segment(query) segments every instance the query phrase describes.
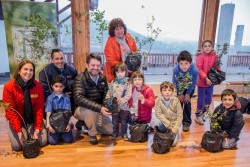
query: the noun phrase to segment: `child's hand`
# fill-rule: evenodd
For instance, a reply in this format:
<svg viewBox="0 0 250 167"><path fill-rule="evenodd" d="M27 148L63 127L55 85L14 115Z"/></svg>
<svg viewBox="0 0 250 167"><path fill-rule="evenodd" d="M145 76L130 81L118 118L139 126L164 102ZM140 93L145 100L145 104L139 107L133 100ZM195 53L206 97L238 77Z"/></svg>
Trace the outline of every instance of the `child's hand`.
<svg viewBox="0 0 250 167"><path fill-rule="evenodd" d="M184 98L184 102L187 103L191 102L190 95L188 94L186 94Z"/></svg>
<svg viewBox="0 0 250 167"><path fill-rule="evenodd" d="M37 128L34 132L33 139L38 139L39 131Z"/></svg>
<svg viewBox="0 0 250 167"><path fill-rule="evenodd" d="M121 100L117 98L117 102L119 106L121 104Z"/></svg>
<svg viewBox="0 0 250 167"><path fill-rule="evenodd" d="M71 127L69 123L66 128L66 132L69 132L71 129Z"/></svg>
<svg viewBox="0 0 250 167"><path fill-rule="evenodd" d="M140 93L138 97L138 98L140 101L144 101L144 97L142 93Z"/></svg>
<svg viewBox="0 0 250 167"><path fill-rule="evenodd" d="M54 129L51 127L49 127L49 131L52 133L55 133Z"/></svg>
<svg viewBox="0 0 250 167"><path fill-rule="evenodd" d="M178 98L180 102L184 102L184 95L178 95Z"/></svg>
<svg viewBox="0 0 250 167"><path fill-rule="evenodd" d="M206 78L205 81L206 79L206 84L210 86L211 84L212 86L212 83L210 79Z"/></svg>

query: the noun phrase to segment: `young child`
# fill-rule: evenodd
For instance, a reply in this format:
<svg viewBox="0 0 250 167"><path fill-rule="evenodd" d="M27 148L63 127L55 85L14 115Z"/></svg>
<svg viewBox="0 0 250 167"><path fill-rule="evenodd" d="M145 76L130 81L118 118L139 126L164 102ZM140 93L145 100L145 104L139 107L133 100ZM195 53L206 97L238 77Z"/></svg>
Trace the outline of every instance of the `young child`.
<svg viewBox="0 0 250 167"><path fill-rule="evenodd" d="M147 85L145 83L144 75L139 71L135 71L137 72L133 72L131 77L132 83L132 95L129 101L130 111L130 120L132 117L132 121L131 123L137 122L150 123L152 115L152 108L154 107L155 103L155 96L153 90Z"/></svg>
<svg viewBox="0 0 250 167"><path fill-rule="evenodd" d="M217 64L217 57L215 53L214 51L213 53L213 44L211 40L204 40L202 44L202 54L197 55L196 61L196 65L198 69L199 72L197 85L198 87L198 94L196 115L195 121L199 124L202 125L204 124L204 116L206 111L209 107L212 101L213 91L214 86L213 86L211 81L208 79L207 75L209 71L213 66ZM219 66L216 67L219 68Z"/></svg>
<svg viewBox="0 0 250 167"><path fill-rule="evenodd" d="M238 143L235 143L239 140L239 136L244 124L243 116L240 110L241 106L240 107L240 102L236 100L236 93L231 89L226 89L221 93L221 98L222 104L219 105L214 111L214 113L219 113L219 115L222 115L222 120L219 120L218 122L220 126L222 131L226 132L227 136L228 137L225 137L223 141L222 148L230 148L234 147Z"/></svg>
<svg viewBox="0 0 250 167"><path fill-rule="evenodd" d="M62 133L55 132L55 131L50 125L49 118L54 109L64 109L71 110L70 98L65 94L63 92L66 82L65 78L63 76L57 75L58 76L54 76L51 81L51 86L53 90L53 92L48 97L46 101L46 109L45 107L46 117L47 127L49 131L48 134L48 142L53 145L58 144L60 136L62 136L62 138L65 143L69 143L73 141L73 137L71 129L71 124L70 122L66 128L65 132L60 132Z"/></svg>
<svg viewBox="0 0 250 167"><path fill-rule="evenodd" d="M191 115L191 99L194 93L195 87L197 82L198 74L198 70L194 64L192 64L192 58L191 54L187 51L183 50L185 51L180 52L177 58L178 64L174 69L173 72L173 82L177 90L177 95L183 109L183 118L182 122L183 126L183 131L187 132L192 122Z"/></svg>
<svg viewBox="0 0 250 167"><path fill-rule="evenodd" d="M174 142L172 146L176 145L178 141L178 131L181 125L181 124L183 117L183 112L181 104L179 100L176 96L173 96L174 90L174 86L172 83L168 82L164 81L166 82L161 83L160 87L161 95L156 99L155 112L156 116L159 120L155 128L161 131L165 131L170 130L172 134L173 133L175 137Z"/></svg>
<svg viewBox="0 0 250 167"><path fill-rule="evenodd" d="M118 101L120 112L112 115L113 130L112 137L113 140L117 140L121 138L122 136L124 141L128 141L127 131L127 127L129 115L129 111L128 100L130 99L132 91L132 86L129 81L129 77L126 77L127 73L127 68L125 63L119 63L114 66L114 73L115 77L110 84L109 89L109 91L106 98L111 97L116 97ZM119 121L121 124L121 137L119 135Z"/></svg>

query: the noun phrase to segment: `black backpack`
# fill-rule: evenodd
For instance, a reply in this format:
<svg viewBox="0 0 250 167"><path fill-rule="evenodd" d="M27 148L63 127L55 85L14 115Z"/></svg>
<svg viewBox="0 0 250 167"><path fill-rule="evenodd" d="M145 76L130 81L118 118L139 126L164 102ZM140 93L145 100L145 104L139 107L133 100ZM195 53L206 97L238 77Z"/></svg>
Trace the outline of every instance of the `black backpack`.
<svg viewBox="0 0 250 167"><path fill-rule="evenodd" d="M151 144L152 151L158 154L162 154L166 153L170 151L170 148L174 141L174 137L172 133L167 133L169 132L164 133L160 132L156 132L154 136L152 146Z"/></svg>
<svg viewBox="0 0 250 167"><path fill-rule="evenodd" d="M206 132L205 132L202 138L201 144L202 148L203 148L209 152L217 152L221 151L222 147L222 143L224 138L222 134L218 132L214 132L208 131Z"/></svg>
<svg viewBox="0 0 250 167"><path fill-rule="evenodd" d="M130 136L131 134L130 141L133 142L144 142L148 141L148 133L150 129L150 128L147 123L139 123L131 125L130 126L129 128L130 132Z"/></svg>

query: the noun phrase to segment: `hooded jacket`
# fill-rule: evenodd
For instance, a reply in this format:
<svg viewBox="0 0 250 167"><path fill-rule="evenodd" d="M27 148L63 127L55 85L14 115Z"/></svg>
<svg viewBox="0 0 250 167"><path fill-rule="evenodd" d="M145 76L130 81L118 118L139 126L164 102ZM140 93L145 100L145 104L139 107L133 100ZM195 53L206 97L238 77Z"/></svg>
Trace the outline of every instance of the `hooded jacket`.
<svg viewBox="0 0 250 167"><path fill-rule="evenodd" d="M234 105L229 109L227 109L221 104L215 109L214 113L218 113L222 114L222 120L219 120L218 122L221 127L221 130L226 131L229 136L229 138L235 138L236 141L239 140L239 136L242 128L243 128L244 124L243 116L240 110L241 106L240 107L240 102L236 100Z"/></svg>

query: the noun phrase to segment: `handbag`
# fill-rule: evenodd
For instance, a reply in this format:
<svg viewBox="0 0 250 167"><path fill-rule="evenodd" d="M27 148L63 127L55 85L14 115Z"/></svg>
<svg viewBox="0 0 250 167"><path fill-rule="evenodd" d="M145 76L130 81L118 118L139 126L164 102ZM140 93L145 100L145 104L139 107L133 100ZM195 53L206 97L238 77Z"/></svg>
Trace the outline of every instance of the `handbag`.
<svg viewBox="0 0 250 167"><path fill-rule="evenodd" d="M218 85L227 78L225 78L226 73L220 70L218 70L215 66L213 67L212 67L208 73L208 77L211 81L213 85Z"/></svg>
<svg viewBox="0 0 250 167"><path fill-rule="evenodd" d="M158 154L162 154L166 153L170 151L170 148L174 141L174 135L171 133L167 132L163 133L164 132L159 132L157 131L154 136L153 138L153 142L151 146L153 152L157 153Z"/></svg>
<svg viewBox="0 0 250 167"><path fill-rule="evenodd" d="M103 100L103 103L104 107L105 107L109 110L107 111L114 114L119 112L120 111L118 107L118 105L117 98L115 97L110 97L112 98L107 98Z"/></svg>
<svg viewBox="0 0 250 167"><path fill-rule="evenodd" d="M61 132L65 132L66 130L66 126L67 128L71 115L72 117L72 111L67 109L54 109L54 105L53 105L54 103L53 102L54 98L53 97L52 104L52 112L49 118L49 121L50 125L55 131L60 133Z"/></svg>
<svg viewBox="0 0 250 167"><path fill-rule="evenodd" d="M148 133L150 129L150 128L147 123L136 123L138 124L133 124L129 126L130 134L131 135L130 140L132 142L144 142L148 141Z"/></svg>
<svg viewBox="0 0 250 167"><path fill-rule="evenodd" d="M202 148L203 148L209 152L219 152L222 148L223 136L224 135L218 132L210 131L206 131L203 136L202 139L201 144Z"/></svg>
<svg viewBox="0 0 250 167"><path fill-rule="evenodd" d="M132 53L128 54L125 60L125 64L126 64L128 70L133 72L138 71L141 65L141 61L142 55L139 53Z"/></svg>

